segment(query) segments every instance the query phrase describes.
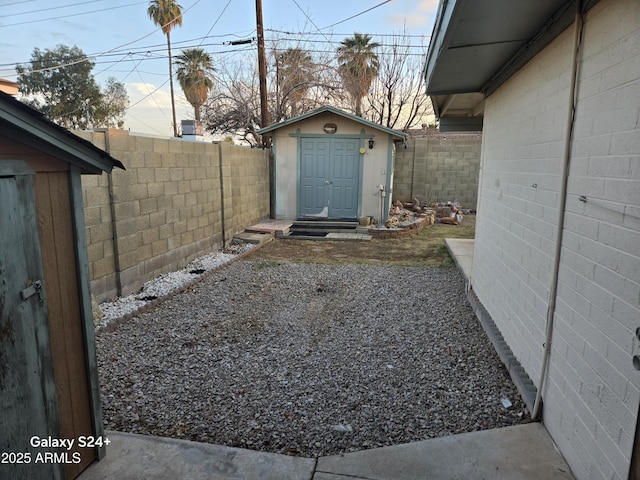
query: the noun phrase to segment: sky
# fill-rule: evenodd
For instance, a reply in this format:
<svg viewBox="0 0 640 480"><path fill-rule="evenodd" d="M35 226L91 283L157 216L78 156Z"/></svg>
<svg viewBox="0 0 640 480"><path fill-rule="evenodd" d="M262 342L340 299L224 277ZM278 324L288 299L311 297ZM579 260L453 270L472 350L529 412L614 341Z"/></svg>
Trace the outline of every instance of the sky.
<svg viewBox="0 0 640 480"><path fill-rule="evenodd" d="M58 45L77 46L96 63L92 74L103 87L108 77L114 77L126 87L131 102L125 117L125 127L133 132L162 136L172 136L171 108L166 50L166 37L147 15L148 1L116 0L0 0L0 78L16 81L15 64L28 63L35 48L52 49ZM384 43L385 35L408 33L412 45L426 44L432 31L439 0L262 0L263 22L267 46L271 40L285 38L290 41L307 40L338 43L355 32L370 34L377 43ZM258 61L256 44L231 46L229 42L256 37L256 0L177 0L183 9L183 25L170 31L174 57L183 48L203 47L212 57L214 66L225 61ZM193 118L193 109L184 98L178 84L174 80L177 120Z"/></svg>

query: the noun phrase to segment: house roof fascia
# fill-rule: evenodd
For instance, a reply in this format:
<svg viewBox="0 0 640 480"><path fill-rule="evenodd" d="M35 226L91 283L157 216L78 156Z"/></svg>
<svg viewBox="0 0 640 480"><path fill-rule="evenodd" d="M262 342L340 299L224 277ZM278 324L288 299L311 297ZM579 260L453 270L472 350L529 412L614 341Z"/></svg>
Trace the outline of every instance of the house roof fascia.
<svg viewBox="0 0 640 480"><path fill-rule="evenodd" d="M445 38L450 31L449 27L453 13L457 4L457 0L440 0L437 11L431 37L424 69L424 73L427 89L432 76L442 48L445 42ZM427 92L429 95L433 92Z"/></svg>
<svg viewBox="0 0 640 480"><path fill-rule="evenodd" d="M481 91L485 96L489 96L496 90L507 80L554 40L558 36L570 26L574 23L578 0L571 0L554 13L547 21L525 45L515 53L503 67L497 71L482 88ZM586 12L598 3L599 0L580 0L582 3L582 13Z"/></svg>
<svg viewBox="0 0 640 480"><path fill-rule="evenodd" d="M88 141L81 138L64 128L47 119L43 114L15 99L10 95L0 92L0 126L2 126L2 133L6 133L16 140L77 166L84 173L93 173L98 174L104 171L111 172L114 167L125 169L122 163Z"/></svg>
<svg viewBox="0 0 640 480"><path fill-rule="evenodd" d="M459 26L458 21L458 16L467 6L464 0L441 0L435 22L430 46L427 53L424 74L426 81L426 91L429 96L480 92L487 96L493 92L563 31L573 23L577 0L570 0L566 2L558 2L559 7L524 45L519 49L498 68L493 73L486 82L479 83L472 88L461 89L457 88L442 88L434 89L430 84L436 70L442 66L442 59L447 53L448 45L453 34ZM593 7L600 0L582 0L584 13ZM479 72L468 71L463 74L470 79ZM500 14L499 10L495 11Z"/></svg>
<svg viewBox="0 0 640 480"><path fill-rule="evenodd" d="M260 135L263 135L284 127L326 112L330 112L356 122L387 133L399 138L404 139L408 136L403 132L386 127L362 118L348 113L334 107L328 106L323 106L300 115L261 129L256 132Z"/></svg>

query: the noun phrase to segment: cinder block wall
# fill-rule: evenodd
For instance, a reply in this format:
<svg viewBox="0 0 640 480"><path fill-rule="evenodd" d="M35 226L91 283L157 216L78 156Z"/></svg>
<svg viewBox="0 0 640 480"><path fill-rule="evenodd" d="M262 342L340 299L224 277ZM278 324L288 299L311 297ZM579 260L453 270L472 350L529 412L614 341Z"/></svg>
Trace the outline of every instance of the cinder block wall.
<svg viewBox="0 0 640 480"><path fill-rule="evenodd" d="M226 216L231 219L233 232L237 233L258 220L265 218L269 215L270 186L269 177L269 164L267 151L238 147L225 143L220 144L225 172L224 177L230 181L225 182L225 198L230 194L231 204L231 209ZM230 191L226 191L229 185L231 187ZM225 208L227 207L225 199Z"/></svg>
<svg viewBox="0 0 640 480"><path fill-rule="evenodd" d="M226 242L245 227L269 216L268 151L227 145L130 135L127 131L110 129L96 132L79 132L86 138L107 151L125 165L126 171L115 169L111 176L83 176L86 225L92 292L98 301L138 291L142 284L160 274L181 268L190 260L223 246L223 229Z"/></svg>
<svg viewBox="0 0 640 480"><path fill-rule="evenodd" d="M640 353L635 331L640 325L640 129L639 78L640 50L630 47L640 39L640 3L632 0L602 0L586 14L579 58L577 101L555 319L549 374L543 393L544 402L543 417L545 425L578 479L628 479L640 401L639 372L632 367L632 356ZM481 183L472 283L473 288L531 378L538 384L544 349L546 316L552 279L554 242L557 229L561 168L569 103L569 80L573 27L564 32L490 97L486 101Z"/></svg>
<svg viewBox="0 0 640 480"><path fill-rule="evenodd" d="M481 133L442 133L435 131L427 131L426 135L409 138L406 142L406 150L403 145L397 146L394 173L393 200L409 201L416 196L421 202L448 201L459 201L464 208L476 209L478 194L478 184L482 137Z"/></svg>

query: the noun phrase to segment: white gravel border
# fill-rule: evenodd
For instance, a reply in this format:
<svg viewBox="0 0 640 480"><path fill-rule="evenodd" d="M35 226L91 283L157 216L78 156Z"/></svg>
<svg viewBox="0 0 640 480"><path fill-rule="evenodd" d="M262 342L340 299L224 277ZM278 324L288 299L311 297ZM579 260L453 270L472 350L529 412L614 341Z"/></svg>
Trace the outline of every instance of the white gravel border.
<svg viewBox="0 0 640 480"><path fill-rule="evenodd" d="M155 306L162 301L182 291L197 282L216 269L246 255L255 249L259 245L253 244L232 244L222 249L199 257L188 263L183 269L163 274L145 283L137 293L122 297L118 297L112 301L102 303L98 306L103 315L98 321L94 320L96 332L99 333L146 311L148 306Z"/></svg>

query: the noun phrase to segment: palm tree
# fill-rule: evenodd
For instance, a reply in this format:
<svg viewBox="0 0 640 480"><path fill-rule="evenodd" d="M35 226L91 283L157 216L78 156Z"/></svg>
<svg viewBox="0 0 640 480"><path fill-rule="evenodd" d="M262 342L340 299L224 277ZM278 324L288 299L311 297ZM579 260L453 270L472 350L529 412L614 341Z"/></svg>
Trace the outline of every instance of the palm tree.
<svg viewBox="0 0 640 480"><path fill-rule="evenodd" d="M299 48L289 48L277 57L278 66L277 75L277 85L281 93L282 99L282 111L287 102L290 104L291 109L290 116L295 117L298 113L300 103L304 100L305 96L311 85L311 81L313 77L314 64L311 56L305 51Z"/></svg>
<svg viewBox="0 0 640 480"><path fill-rule="evenodd" d="M338 71L343 81L347 91L355 102L355 114L362 117L362 100L368 93L372 83L373 79L377 76L379 68L379 60L374 50L381 45L375 42L371 42L372 37L367 34L354 33L354 37L346 38L337 49L339 66Z"/></svg>
<svg viewBox="0 0 640 480"><path fill-rule="evenodd" d="M194 107L196 123L201 121L200 108L206 101L210 90L213 86L213 82L209 75L214 71L212 59L202 48L186 49L176 59L177 70L176 72L177 78L188 102Z"/></svg>
<svg viewBox="0 0 640 480"><path fill-rule="evenodd" d="M182 25L182 7L173 0L151 0L147 12L148 16L151 18L155 25L160 26L167 39L167 43L169 63L170 85L173 125L174 137L178 136L177 130L175 106L174 91L172 75L172 58L171 51L170 32L173 27Z"/></svg>

